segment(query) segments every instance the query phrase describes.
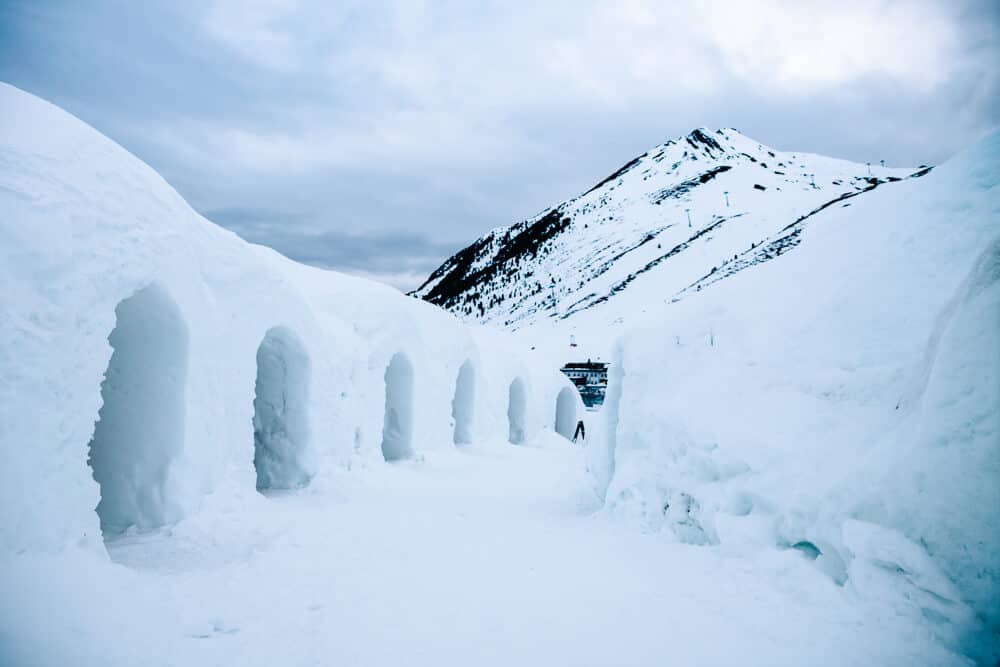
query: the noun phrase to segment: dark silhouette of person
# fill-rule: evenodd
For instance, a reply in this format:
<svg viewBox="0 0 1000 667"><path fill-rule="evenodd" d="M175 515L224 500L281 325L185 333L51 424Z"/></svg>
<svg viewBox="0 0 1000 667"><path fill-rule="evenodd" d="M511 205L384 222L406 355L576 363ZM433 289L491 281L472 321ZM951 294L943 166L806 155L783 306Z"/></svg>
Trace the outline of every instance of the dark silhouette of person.
<svg viewBox="0 0 1000 667"><path fill-rule="evenodd" d="M585 431L584 422L581 420L579 420L576 427L572 441L576 443L579 437L585 440Z"/></svg>

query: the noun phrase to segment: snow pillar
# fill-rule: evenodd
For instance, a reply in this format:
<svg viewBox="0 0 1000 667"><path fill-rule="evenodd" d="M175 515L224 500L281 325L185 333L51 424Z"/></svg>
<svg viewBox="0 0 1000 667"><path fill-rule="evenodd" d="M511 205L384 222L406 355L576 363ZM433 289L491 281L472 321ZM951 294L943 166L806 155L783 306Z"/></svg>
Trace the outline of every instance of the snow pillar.
<svg viewBox="0 0 1000 667"><path fill-rule="evenodd" d="M513 380L509 389L508 417L509 423L509 443L520 444L526 440L526 414L527 398L523 379L518 377Z"/></svg>
<svg viewBox="0 0 1000 667"><path fill-rule="evenodd" d="M575 394L576 390L570 387L564 387L557 396L554 428L557 433L568 439L572 439L578 419L577 414L577 400Z"/></svg>
<svg viewBox="0 0 1000 667"><path fill-rule="evenodd" d="M472 442L472 434L475 400L475 370L471 360L467 360L462 364L457 377L454 397L452 404L452 414L454 422L454 428L453 443L458 444L468 444Z"/></svg>
<svg viewBox="0 0 1000 667"><path fill-rule="evenodd" d="M256 357L257 367L254 404L254 463L257 474L256 488L261 491L301 488L309 482L309 476L302 463L308 445L309 435L307 408L309 396L309 358L303 346L293 332L283 326L268 330L258 349Z"/></svg>
<svg viewBox="0 0 1000 667"><path fill-rule="evenodd" d="M169 495L164 488L171 463L184 447L185 407L188 354L188 329L174 300L159 285L150 285L120 302L115 310L116 324L108 339L113 351L101 388L102 404L89 448L89 464L100 487L101 499L96 508L105 538L133 526L140 530L149 530L167 523Z"/></svg>
<svg viewBox="0 0 1000 667"><path fill-rule="evenodd" d="M396 353L388 364L385 374L385 407L382 446L383 457L387 462L412 457L413 393L413 366L404 353Z"/></svg>

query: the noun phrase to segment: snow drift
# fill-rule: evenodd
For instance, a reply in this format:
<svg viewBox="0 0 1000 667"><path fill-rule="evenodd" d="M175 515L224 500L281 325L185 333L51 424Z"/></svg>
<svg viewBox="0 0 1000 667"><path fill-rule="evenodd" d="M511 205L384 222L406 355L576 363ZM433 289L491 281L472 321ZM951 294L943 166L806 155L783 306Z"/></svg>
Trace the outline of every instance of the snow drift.
<svg viewBox="0 0 1000 667"><path fill-rule="evenodd" d="M196 513L206 497L239 513L259 500L255 490L287 490L325 483L332 471L418 456L422 450L489 438L505 439L508 432L508 391L515 376L526 393L515 417L521 440L551 428L557 393L569 383L560 374L529 365L502 335L466 327L438 309L377 284L295 264L268 249L252 246L202 218L149 167L86 125L33 96L3 84L0 90L0 300L0 441L6 461L0 472L0 549L58 551L72 544L103 550L102 535L157 528Z"/></svg>
<svg viewBox="0 0 1000 667"><path fill-rule="evenodd" d="M722 550L746 552L773 547L798 550L839 585L849 587L861 598L896 599L897 613L927 620L940 639L982 660L996 660L1000 625L1000 405L1000 138L998 132L920 179L901 182L815 214L803 234L806 240L795 253L741 272L661 309L642 329L622 338L611 369L606 438L590 451L590 466L609 511L685 543L719 545Z"/></svg>

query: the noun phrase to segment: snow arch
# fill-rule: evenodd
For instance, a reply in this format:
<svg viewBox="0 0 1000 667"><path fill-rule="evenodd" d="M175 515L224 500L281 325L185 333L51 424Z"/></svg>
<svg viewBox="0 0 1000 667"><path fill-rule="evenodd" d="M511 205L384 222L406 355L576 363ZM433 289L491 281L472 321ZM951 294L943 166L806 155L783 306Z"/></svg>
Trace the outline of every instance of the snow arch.
<svg viewBox="0 0 1000 667"><path fill-rule="evenodd" d="M309 476L302 463L309 441L309 431L307 407L309 398L310 362L304 347L295 334L285 327L276 327L267 331L256 353L257 371L255 389L253 424L254 434L254 463L257 475L256 488L261 491L301 488L309 482Z"/></svg>
<svg viewBox="0 0 1000 667"><path fill-rule="evenodd" d="M475 384L476 379L474 366L470 360L466 360L460 368L456 381L455 392L452 404L452 415L454 422L454 428L453 443L458 444L468 444L472 442L472 432L476 391Z"/></svg>
<svg viewBox="0 0 1000 667"><path fill-rule="evenodd" d="M382 452L386 462L408 458L412 455L413 391L413 366L404 353L396 353L389 362L385 374L385 407L382 446Z"/></svg>
<svg viewBox="0 0 1000 667"><path fill-rule="evenodd" d="M527 399L525 386L522 378L518 377L512 381L509 390L508 414L509 428L509 443L520 444L526 440L526 417Z"/></svg>
<svg viewBox="0 0 1000 667"><path fill-rule="evenodd" d="M572 439L577 423L577 404L576 389L569 387L564 387L557 396L554 428L557 433L568 439Z"/></svg>
<svg viewBox="0 0 1000 667"><path fill-rule="evenodd" d="M187 326L177 305L164 289L154 283L120 302L115 309L116 323L108 339L113 351L101 387L102 404L89 447L89 464L100 487L101 498L96 508L104 536L119 533L132 526L145 531L167 523L168 494L165 488L169 467L184 445L186 388L189 338Z"/></svg>

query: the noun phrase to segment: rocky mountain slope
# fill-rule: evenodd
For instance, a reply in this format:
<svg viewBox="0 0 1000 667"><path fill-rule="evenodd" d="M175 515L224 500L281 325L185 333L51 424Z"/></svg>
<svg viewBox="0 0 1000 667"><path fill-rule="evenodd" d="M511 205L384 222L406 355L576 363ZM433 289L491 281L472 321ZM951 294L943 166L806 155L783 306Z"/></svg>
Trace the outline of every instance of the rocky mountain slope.
<svg viewBox="0 0 1000 667"><path fill-rule="evenodd" d="M412 294L447 309L461 317L518 329L544 319L565 320L585 311L603 307L614 318L619 295L643 282L643 294L670 302L751 266L778 257L801 243L801 232L813 214L830 206L850 206L852 198L893 182L925 175L930 168L896 169L854 163L811 154L777 152L729 128L712 131L701 127L682 138L662 144L627 163L586 192L515 225L495 229L447 260Z"/></svg>

